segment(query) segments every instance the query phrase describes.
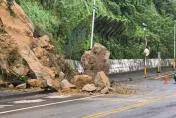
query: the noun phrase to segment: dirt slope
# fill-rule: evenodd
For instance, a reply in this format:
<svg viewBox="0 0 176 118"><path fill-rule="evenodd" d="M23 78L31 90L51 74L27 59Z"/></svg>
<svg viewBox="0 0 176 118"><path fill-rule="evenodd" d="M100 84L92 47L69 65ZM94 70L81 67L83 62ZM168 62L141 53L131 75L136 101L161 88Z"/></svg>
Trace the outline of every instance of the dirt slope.
<svg viewBox="0 0 176 118"><path fill-rule="evenodd" d="M13 41L16 46L17 51L21 57L22 58L26 61L30 69L33 73L37 79L47 80L47 85L52 86L52 81L55 77L56 73L60 73L58 72L56 72L56 68L51 64L47 66L49 67L44 66L41 61L43 57L47 57L47 58L49 63L50 62L50 58L46 56L48 56L53 47L50 43L49 37L46 41L46 36L44 36L44 38L37 39L33 37L34 27L32 23L28 17L24 12L19 5L14 2L12 3L11 7L10 7L15 14L15 16L11 16L10 13L10 11L8 9L8 4L6 0L3 0L0 7L0 39L2 39L2 41L7 41L7 39L11 41ZM40 59L38 58L34 52L35 48L40 48L41 51L46 53L44 54L46 55L41 55ZM11 43L10 45L3 49L3 45L1 42L0 45L1 50L6 50L6 49L11 47ZM46 45L42 47L43 46L38 45L37 42L44 42L44 40L47 44ZM9 37L5 39L4 39L4 35L6 35ZM45 49L45 47L50 47L49 49ZM3 56L2 55L0 52L1 56ZM60 70L58 69L57 69L58 71Z"/></svg>

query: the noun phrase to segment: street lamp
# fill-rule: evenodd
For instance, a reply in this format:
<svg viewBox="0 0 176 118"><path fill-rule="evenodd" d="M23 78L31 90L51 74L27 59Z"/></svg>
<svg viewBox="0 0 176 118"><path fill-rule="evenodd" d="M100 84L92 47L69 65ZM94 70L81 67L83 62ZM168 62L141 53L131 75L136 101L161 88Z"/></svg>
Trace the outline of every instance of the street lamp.
<svg viewBox="0 0 176 118"><path fill-rule="evenodd" d="M96 4L96 0L94 0L93 8L93 12L92 25L92 29L91 36L90 45L90 49L92 49L93 45L93 40L94 32L94 28L95 16L95 12Z"/></svg>
<svg viewBox="0 0 176 118"><path fill-rule="evenodd" d="M149 54L150 53L148 47L146 36L145 32L146 30L147 25L144 23L142 23L142 25L144 32L144 37L146 45L146 48L144 50L144 57L145 55L144 62L144 72L145 78L147 73L146 64L146 58Z"/></svg>

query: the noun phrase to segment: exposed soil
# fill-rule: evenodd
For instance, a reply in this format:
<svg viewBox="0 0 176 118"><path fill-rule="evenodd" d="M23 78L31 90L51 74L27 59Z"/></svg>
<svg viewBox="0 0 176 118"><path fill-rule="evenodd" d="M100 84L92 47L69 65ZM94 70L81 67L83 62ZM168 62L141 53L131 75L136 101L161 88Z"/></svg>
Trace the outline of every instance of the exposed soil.
<svg viewBox="0 0 176 118"><path fill-rule="evenodd" d="M44 36L38 38L34 38L34 29L35 29L31 21L19 5L15 3L15 1L9 6L7 0L2 0L1 4L0 5L0 50L0 77L5 75L6 73L6 77L0 78L6 81L16 79L20 76L26 76L27 78L38 79L47 80L47 82L45 86L52 86L52 80L58 77L58 74L62 71L62 67L64 67L64 64L62 56L57 55L56 52L55 48L52 44L52 40L48 36L44 35ZM18 65L20 64L28 68L30 70L27 74L23 75L19 75L19 73L13 71L14 66ZM13 16L12 14L11 12L13 12ZM13 75L13 77L10 76Z"/></svg>

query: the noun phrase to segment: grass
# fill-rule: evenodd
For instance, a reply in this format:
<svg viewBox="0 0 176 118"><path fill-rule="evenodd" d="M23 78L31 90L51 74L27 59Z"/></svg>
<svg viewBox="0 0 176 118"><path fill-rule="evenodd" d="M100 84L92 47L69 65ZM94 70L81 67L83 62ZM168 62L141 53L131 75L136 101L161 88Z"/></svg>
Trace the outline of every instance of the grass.
<svg viewBox="0 0 176 118"><path fill-rule="evenodd" d="M35 2L31 2L29 1L27 2L22 2L20 3L22 7L29 16L31 20L32 20L34 24L36 29L43 33L47 33L47 32L52 34L56 29L54 29L54 26L58 26L59 22L60 24L59 19L55 18L57 17L52 16L52 15L49 11L45 10L44 9L43 7L39 5Z"/></svg>

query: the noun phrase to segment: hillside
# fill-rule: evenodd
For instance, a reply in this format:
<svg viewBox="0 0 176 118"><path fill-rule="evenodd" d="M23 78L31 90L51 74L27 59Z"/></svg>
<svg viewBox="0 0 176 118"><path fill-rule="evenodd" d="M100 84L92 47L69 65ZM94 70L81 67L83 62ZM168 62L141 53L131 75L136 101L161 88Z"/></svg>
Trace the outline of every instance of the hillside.
<svg viewBox="0 0 176 118"><path fill-rule="evenodd" d="M109 18L105 24L109 24L112 20L121 21L125 24L120 27L125 29L123 33L116 32L116 37L111 37L105 36L99 33L96 33L95 42L99 42L105 45L111 52L111 58L115 59L130 58L143 58L141 53L145 47L143 38L144 36L144 32L141 26L143 22L147 24L147 30L146 32L147 38L150 42L151 54L149 58L153 58L157 57L157 52L160 51L163 58L172 58L173 46L173 29L175 16L176 5L176 1L156 0L126 0L122 1L116 0L105 1L101 0L97 0L96 11L96 17L101 16L106 16ZM56 42L58 48L57 49L59 53L63 53L67 56L65 57L79 60L85 49L89 49L89 45L91 22L91 15L92 11L93 1L83 0L77 0L73 2L72 0L56 0L52 1L48 0L16 0L22 7L26 12L34 23L36 30L41 33L46 32L52 35ZM79 33L80 30L85 32ZM82 30L86 27L86 31ZM100 25L105 25L101 23ZM72 50L72 52L69 51Z"/></svg>
<svg viewBox="0 0 176 118"><path fill-rule="evenodd" d="M116 37L111 37L105 36L98 32L95 32L96 34L94 42L99 42L106 46L111 52L111 58L115 59L130 58L143 58L142 52L144 48L144 32L141 26L143 22L147 24L147 30L146 32L147 38L150 42L151 54L148 58L153 58L157 57L157 52L160 51L163 58L171 58L173 50L173 41L173 30L175 15L175 1L155 0L136 0L132 1L128 0L124 1L119 1L115 0L107 1L97 0L96 13L96 17L101 16L107 16L108 18L106 24L109 24L112 20L121 21L125 24L119 27L119 30L121 27L125 29L123 33L116 32ZM66 55L66 58L69 58L79 60L84 51L89 48L89 44L91 27L91 19L92 7L93 1L88 1L80 0L75 2L68 0L67 1L61 0L50 1L48 0L16 0L29 16L33 22L35 26L35 30L37 35L41 35L46 33L53 37L57 48L58 53ZM83 31L80 34L79 31ZM101 23L100 25L105 25Z"/></svg>

